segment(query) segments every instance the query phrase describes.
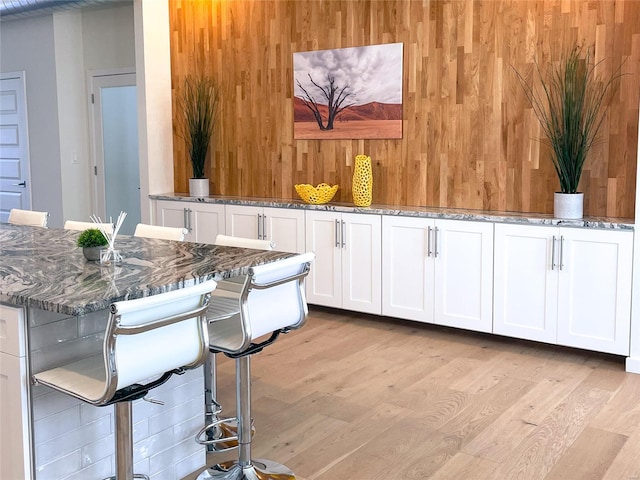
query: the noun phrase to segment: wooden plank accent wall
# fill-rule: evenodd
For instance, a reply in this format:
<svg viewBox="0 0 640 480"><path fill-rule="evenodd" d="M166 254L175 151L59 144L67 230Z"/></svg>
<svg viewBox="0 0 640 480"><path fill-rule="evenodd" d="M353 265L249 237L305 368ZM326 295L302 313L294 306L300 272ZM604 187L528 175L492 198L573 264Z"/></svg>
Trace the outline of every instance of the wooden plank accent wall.
<svg viewBox="0 0 640 480"><path fill-rule="evenodd" d="M544 65L558 59L565 46L576 40L594 48L596 60L606 59L601 68L605 73L623 61L624 76L597 146L591 152L582 179L586 216L634 217L638 108L640 89L640 1L589 0L492 1L364 0L170 0L172 79L174 98L174 126L176 121L175 100L186 74L202 72L213 77L219 85L222 102L208 167L214 194L284 198L296 198L294 183L337 183L341 186L334 200L351 202L351 180L354 155L362 153L372 156L374 180L373 203L396 205L414 205L506 211L552 213L554 192L560 188L547 149L540 141L541 130L512 69L532 75L534 58ZM395 140L293 140L293 52L391 43L404 43L403 104L403 138ZM185 193L191 172L182 139L174 137L175 190Z"/></svg>

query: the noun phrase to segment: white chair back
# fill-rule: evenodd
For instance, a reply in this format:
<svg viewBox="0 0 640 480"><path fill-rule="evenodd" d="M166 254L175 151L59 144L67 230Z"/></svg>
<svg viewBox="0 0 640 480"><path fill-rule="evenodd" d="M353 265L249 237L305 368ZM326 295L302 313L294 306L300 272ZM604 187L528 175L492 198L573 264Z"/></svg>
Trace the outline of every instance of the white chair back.
<svg viewBox="0 0 640 480"><path fill-rule="evenodd" d="M21 225L43 227L47 227L47 222L49 213L37 211L16 209L11 209L8 218L8 223L16 225Z"/></svg>
<svg viewBox="0 0 640 480"><path fill-rule="evenodd" d="M248 239L250 238L237 237L218 234L214 242L215 245L257 249L267 251L272 250L275 246L273 242L268 240Z"/></svg>
<svg viewBox="0 0 640 480"><path fill-rule="evenodd" d="M72 220L67 220L64 224L64 229L71 230L79 231L83 231L89 229L98 229L99 224L107 233L112 234L113 232L113 224L109 223L105 223L97 224L93 222L76 221Z"/></svg>
<svg viewBox="0 0 640 480"><path fill-rule="evenodd" d="M116 390L141 382L147 378L181 367L192 368L202 364L208 351L207 327L202 306L208 306L209 293L216 289L216 282L212 280L195 286L129 301L117 302L112 305L105 338L105 360L108 366L112 357L107 353L113 350L113 365L117 378Z"/></svg>
<svg viewBox="0 0 640 480"><path fill-rule="evenodd" d="M96 405L104 405L110 403L121 389L137 384L142 384L173 370L195 368L205 361L208 351L206 312L210 294L216 287L216 281L210 280L197 285L138 299L116 302L111 306L101 354L85 358L63 366L35 374L34 377L38 382Z"/></svg>
<svg viewBox="0 0 640 480"><path fill-rule="evenodd" d="M249 328L251 340L271 332L285 328L294 329L300 327L306 318L308 311L304 289L304 279L315 256L312 252L304 254L267 264L254 267L250 269L248 285L246 292L246 316L245 328Z"/></svg>
<svg viewBox="0 0 640 480"><path fill-rule="evenodd" d="M305 321L308 311L304 289L304 279L316 254L309 252L251 268L244 284L240 298L240 315L218 320L211 324L209 331L209 343L211 348L227 353L238 354L250 347L252 341L266 334L278 331L299 328Z"/></svg>
<svg viewBox="0 0 640 480"><path fill-rule="evenodd" d="M184 228L160 226L139 223L136 227L134 234L135 237L139 237L159 239L167 240L182 241L184 240L184 236L188 233L188 230Z"/></svg>

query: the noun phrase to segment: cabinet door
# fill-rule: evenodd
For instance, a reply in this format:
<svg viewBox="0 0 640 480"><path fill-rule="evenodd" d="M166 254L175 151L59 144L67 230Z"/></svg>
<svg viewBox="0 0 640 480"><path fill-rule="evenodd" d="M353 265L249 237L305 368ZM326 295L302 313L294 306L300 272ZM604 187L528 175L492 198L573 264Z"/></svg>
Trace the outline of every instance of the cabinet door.
<svg viewBox="0 0 640 480"><path fill-rule="evenodd" d="M235 205L226 205L226 234L231 236L255 239L261 238L264 225L262 224L263 220L262 214L263 212L263 207L258 207Z"/></svg>
<svg viewBox="0 0 640 480"><path fill-rule="evenodd" d="M433 322L433 282L434 274L433 269L434 263L430 257L429 248L429 227L433 228L434 224L433 220L418 218L394 216L382 216L382 314L389 316L425 322Z"/></svg>
<svg viewBox="0 0 640 480"><path fill-rule="evenodd" d="M439 220L435 221L434 239L434 265L435 269L434 286L434 323L484 332L492 332L493 274L493 224L485 222Z"/></svg>
<svg viewBox="0 0 640 480"><path fill-rule="evenodd" d="M553 258L553 236L558 234L558 229L538 226L496 224L494 234L494 315L493 332L510 336L552 343L557 341L557 299L558 277Z"/></svg>
<svg viewBox="0 0 640 480"><path fill-rule="evenodd" d="M28 401L26 363L25 357L17 357L4 353L0 353L0 412L0 479L31 479L31 466L29 425L27 405Z"/></svg>
<svg viewBox="0 0 640 480"><path fill-rule="evenodd" d="M28 409L29 387L25 354L26 354L24 331L26 324L24 309L0 305L0 479L24 479L28 480L33 479L31 469L32 459L30 441L30 418Z"/></svg>
<svg viewBox="0 0 640 480"><path fill-rule="evenodd" d="M342 213L342 308L373 314L381 314L381 216L369 214L352 214Z"/></svg>
<svg viewBox="0 0 640 480"><path fill-rule="evenodd" d="M201 243L214 244L217 234L225 234L225 205L219 204L214 204L205 203L201 204L192 204L188 226L191 228L190 237L189 241L192 241Z"/></svg>
<svg viewBox="0 0 640 480"><path fill-rule="evenodd" d="M629 355L630 310L631 300L631 273L633 232L561 228L560 232L562 243L562 257L559 274L558 307L558 344L617 354Z"/></svg>
<svg viewBox="0 0 640 480"><path fill-rule="evenodd" d="M339 236L340 230L340 216L329 212L309 211L305 213L305 234L306 250L315 252L316 256L306 280L307 303L342 308L342 278L341 249Z"/></svg>
<svg viewBox="0 0 640 480"><path fill-rule="evenodd" d="M275 250L294 253L304 253L305 249L305 212L301 210L278 208L264 208L264 215L266 220L265 231L266 238L273 242Z"/></svg>
<svg viewBox="0 0 640 480"><path fill-rule="evenodd" d="M157 225L181 228L187 228L188 224L188 220L189 210L191 203L189 202L169 201L159 200L156 203L156 223ZM185 241L193 241L193 236L191 232L185 235Z"/></svg>

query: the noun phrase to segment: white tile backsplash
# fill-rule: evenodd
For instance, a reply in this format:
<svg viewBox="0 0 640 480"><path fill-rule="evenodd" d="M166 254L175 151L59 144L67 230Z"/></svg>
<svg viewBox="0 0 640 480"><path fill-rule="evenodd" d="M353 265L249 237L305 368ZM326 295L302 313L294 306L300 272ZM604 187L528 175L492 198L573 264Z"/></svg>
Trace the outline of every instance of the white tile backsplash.
<svg viewBox="0 0 640 480"><path fill-rule="evenodd" d="M95 407L39 385L32 400L37 417L34 426L34 441L36 452L36 480L90 480L103 478L115 474L113 406ZM205 449L194 441L194 436L204 423L204 401L202 372L200 368L181 375L175 375L166 384L151 392L150 396L166 401L166 405L157 405L141 400L135 401L133 407L134 435L134 471L152 476L154 480L177 480L196 470L204 467L206 459Z"/></svg>

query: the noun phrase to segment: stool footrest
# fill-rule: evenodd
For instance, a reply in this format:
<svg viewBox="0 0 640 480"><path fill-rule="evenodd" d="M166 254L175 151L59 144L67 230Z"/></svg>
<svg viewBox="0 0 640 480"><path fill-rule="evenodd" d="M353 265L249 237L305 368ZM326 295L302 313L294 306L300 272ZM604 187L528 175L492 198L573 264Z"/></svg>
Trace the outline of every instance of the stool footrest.
<svg viewBox="0 0 640 480"><path fill-rule="evenodd" d="M220 419L210 423L202 428L196 435L195 439L198 444L208 446L213 446L215 452L223 452L232 450L238 448L237 424L230 424L230 422L237 422L237 418L230 418Z"/></svg>

